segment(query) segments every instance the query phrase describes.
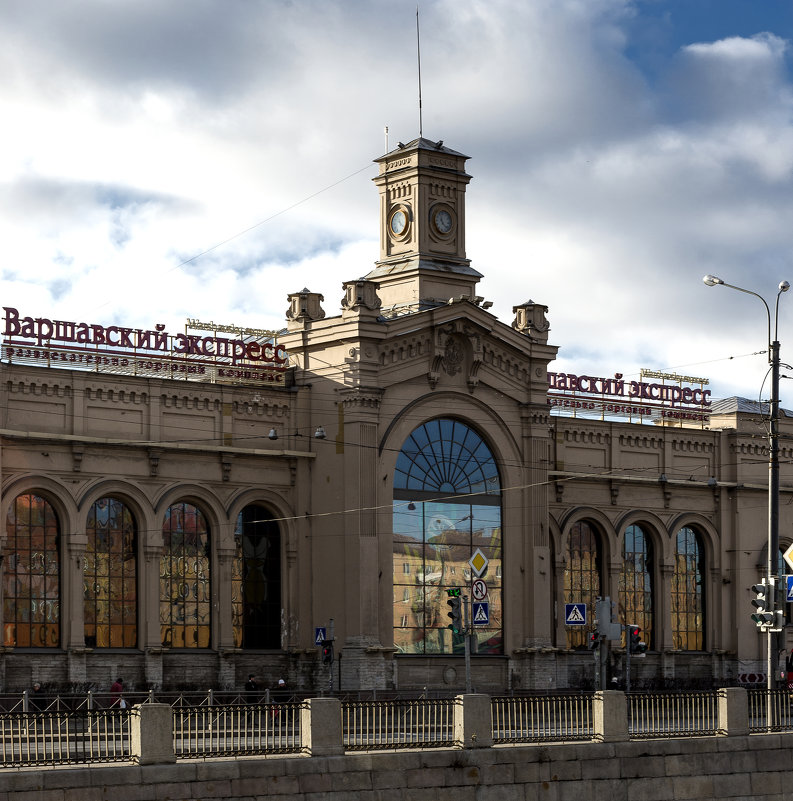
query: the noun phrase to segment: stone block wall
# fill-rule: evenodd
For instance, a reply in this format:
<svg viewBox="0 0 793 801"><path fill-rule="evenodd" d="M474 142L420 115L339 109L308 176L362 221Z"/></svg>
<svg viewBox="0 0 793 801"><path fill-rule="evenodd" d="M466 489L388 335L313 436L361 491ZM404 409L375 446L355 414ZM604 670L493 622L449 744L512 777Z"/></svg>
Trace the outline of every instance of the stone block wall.
<svg viewBox="0 0 793 801"><path fill-rule="evenodd" d="M789 801L793 794L793 735L755 735L658 741L514 746L318 756L252 757L209 761L181 761L176 764L68 767L0 770L0 801L147 801L154 799L181 801L453 801L524 801L531 798L552 801L695 801Z"/></svg>

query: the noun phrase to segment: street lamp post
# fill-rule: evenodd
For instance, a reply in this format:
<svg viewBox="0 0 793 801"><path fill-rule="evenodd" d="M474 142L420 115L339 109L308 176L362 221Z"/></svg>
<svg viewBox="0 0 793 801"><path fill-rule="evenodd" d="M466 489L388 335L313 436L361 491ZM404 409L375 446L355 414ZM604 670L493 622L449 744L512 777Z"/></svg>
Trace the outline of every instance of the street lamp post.
<svg viewBox="0 0 793 801"><path fill-rule="evenodd" d="M768 361L771 367L771 397L769 409L769 427L768 431L769 449L767 578L775 580L776 587L780 587L782 578L778 570L779 534L779 451L778 428L779 408L780 344L778 340L778 322L779 300L782 294L789 290L790 284L786 281L779 282L774 313L773 338L772 340L771 312L768 304L762 296L752 291L730 284L713 275L705 275L702 281L709 286L724 286L759 298L765 307L767 318ZM766 660L767 688L773 690L773 656L771 627L768 627ZM773 591L770 598L771 606L769 611L775 612L777 600Z"/></svg>

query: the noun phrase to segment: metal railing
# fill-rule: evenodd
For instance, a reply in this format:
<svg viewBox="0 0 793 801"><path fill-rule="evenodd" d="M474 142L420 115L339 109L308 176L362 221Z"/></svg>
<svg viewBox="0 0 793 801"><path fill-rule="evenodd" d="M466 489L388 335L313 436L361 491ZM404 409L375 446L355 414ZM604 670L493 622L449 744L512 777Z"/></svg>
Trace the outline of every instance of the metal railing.
<svg viewBox="0 0 793 801"><path fill-rule="evenodd" d="M428 747L452 747L454 743L454 699L421 699L417 700L375 701L342 701L342 734L344 747L348 750L362 750Z"/></svg>
<svg viewBox="0 0 793 801"><path fill-rule="evenodd" d="M596 698L594 693L529 694L521 696L494 696L490 702L489 714L494 744L596 740L603 725L627 726L629 739L696 737L745 732L747 720L750 733L793 731L793 691L760 689L729 697L718 691L686 693L631 693L622 698L606 719L595 721ZM49 702L21 700L8 704L14 711L0 711L0 766L13 767L131 760L132 754L131 732L142 710L106 707L113 699L88 696L55 698ZM302 753L312 741L311 733L301 731L311 718L309 702L298 699L269 703L240 703L241 695L204 694L188 697L177 694L168 699L173 729L173 753L180 759L242 755ZM455 719L460 726L465 707L461 698L421 698L415 699L338 699L343 749L350 751L461 746L456 740ZM148 705L154 696L142 692L134 701Z"/></svg>
<svg viewBox="0 0 793 801"><path fill-rule="evenodd" d="M0 713L0 758L4 766L14 767L95 762L126 761L130 759L130 711L118 709L92 711L88 710L48 712L12 712Z"/></svg>
<svg viewBox="0 0 793 801"><path fill-rule="evenodd" d="M590 740L594 737L593 724L593 696L589 694L576 695L512 697L496 697L491 700L493 743Z"/></svg>
<svg viewBox="0 0 793 801"><path fill-rule="evenodd" d="M628 730L631 739L644 739L670 737L686 737L716 735L718 728L718 693L714 691L690 693L647 693L627 695L628 711Z"/></svg>
<svg viewBox="0 0 793 801"><path fill-rule="evenodd" d="M301 726L301 703L263 704L208 706L173 706L173 742L176 759L187 758L273 753L299 753L302 749Z"/></svg>
<svg viewBox="0 0 793 801"><path fill-rule="evenodd" d="M793 692L789 690L775 690L760 689L748 691L749 732L758 733L773 731L793 731Z"/></svg>

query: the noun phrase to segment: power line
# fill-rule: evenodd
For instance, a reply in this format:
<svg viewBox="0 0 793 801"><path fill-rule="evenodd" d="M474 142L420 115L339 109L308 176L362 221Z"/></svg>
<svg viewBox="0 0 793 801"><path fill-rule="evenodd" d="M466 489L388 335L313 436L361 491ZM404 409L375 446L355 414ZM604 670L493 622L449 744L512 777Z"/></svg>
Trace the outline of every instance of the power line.
<svg viewBox="0 0 793 801"><path fill-rule="evenodd" d="M205 250L183 261L171 268L166 272L171 272L184 266L206 255L253 230L294 209L325 192L337 186L362 172L371 168L371 163L355 171L327 186L309 195L287 207L252 225Z"/></svg>

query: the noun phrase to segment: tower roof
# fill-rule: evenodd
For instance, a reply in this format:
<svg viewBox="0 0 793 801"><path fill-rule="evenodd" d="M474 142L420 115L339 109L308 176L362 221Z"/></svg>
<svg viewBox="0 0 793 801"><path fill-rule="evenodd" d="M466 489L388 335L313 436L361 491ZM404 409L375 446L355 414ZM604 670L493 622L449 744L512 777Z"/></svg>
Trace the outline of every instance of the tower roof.
<svg viewBox="0 0 793 801"><path fill-rule="evenodd" d="M423 137L419 137L405 144L399 143L397 147L380 157L374 160L377 163L387 160L397 154L408 151L415 150L426 150L467 159L471 157L447 147L443 145L443 140L433 141Z"/></svg>

